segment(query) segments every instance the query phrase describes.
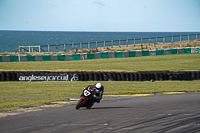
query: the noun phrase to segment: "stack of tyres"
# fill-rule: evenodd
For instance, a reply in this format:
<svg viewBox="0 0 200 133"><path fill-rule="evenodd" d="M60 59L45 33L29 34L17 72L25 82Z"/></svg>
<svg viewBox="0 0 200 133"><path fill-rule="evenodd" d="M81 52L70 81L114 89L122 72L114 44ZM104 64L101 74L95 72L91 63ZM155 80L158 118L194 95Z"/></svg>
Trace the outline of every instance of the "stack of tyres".
<svg viewBox="0 0 200 133"><path fill-rule="evenodd" d="M1 81L6 81L7 77L6 78L6 73L5 72L1 72L0 76L1 74Z"/></svg>
<svg viewBox="0 0 200 133"><path fill-rule="evenodd" d="M95 72L94 75L94 81L103 81L103 77L101 72Z"/></svg>
<svg viewBox="0 0 200 133"><path fill-rule="evenodd" d="M108 76L106 72L103 72L103 81L108 81Z"/></svg>
<svg viewBox="0 0 200 133"><path fill-rule="evenodd" d="M93 73L94 80L93 78L94 81L98 81L99 80L98 76L96 72Z"/></svg>
<svg viewBox="0 0 200 133"><path fill-rule="evenodd" d="M130 73L125 73L125 79L126 81L130 81Z"/></svg>
<svg viewBox="0 0 200 133"><path fill-rule="evenodd" d="M129 77L130 75L130 81L134 81L134 73L130 73Z"/></svg>
<svg viewBox="0 0 200 133"><path fill-rule="evenodd" d="M108 77L109 82L110 81L114 81L115 80L114 75L112 72L109 72L107 73Z"/></svg>
<svg viewBox="0 0 200 133"><path fill-rule="evenodd" d="M116 72L112 72L114 82L115 81L117 81L117 76Z"/></svg>
<svg viewBox="0 0 200 133"><path fill-rule="evenodd" d="M119 72L117 73L116 74L116 81L121 81L121 76Z"/></svg>
<svg viewBox="0 0 200 133"><path fill-rule="evenodd" d="M79 81L84 81L84 74L82 72L78 72Z"/></svg>
<svg viewBox="0 0 200 133"><path fill-rule="evenodd" d="M89 74L89 81L93 81L94 79L94 74L91 72L87 73Z"/></svg>
<svg viewBox="0 0 200 133"><path fill-rule="evenodd" d="M199 75L200 73L200 71L192 71L191 74L191 80L196 80L200 79Z"/></svg>
<svg viewBox="0 0 200 133"><path fill-rule="evenodd" d="M89 79L89 74L86 72L84 72L84 80L82 81L88 81Z"/></svg>
<svg viewBox="0 0 200 133"><path fill-rule="evenodd" d="M139 74L137 73L135 73L134 76L135 81L139 81Z"/></svg>
<svg viewBox="0 0 200 133"><path fill-rule="evenodd" d="M158 72L154 72L155 79L154 80L158 81L159 80L159 76Z"/></svg>
<svg viewBox="0 0 200 133"><path fill-rule="evenodd" d="M98 74L99 74L99 81L103 81L103 75L100 71Z"/></svg>
<svg viewBox="0 0 200 133"><path fill-rule="evenodd" d="M121 80L121 81L125 81L125 76L123 72L121 74L120 72Z"/></svg>
<svg viewBox="0 0 200 133"><path fill-rule="evenodd" d="M11 81L12 73L13 72L6 72L6 81Z"/></svg>
<svg viewBox="0 0 200 133"><path fill-rule="evenodd" d="M143 73L139 72L138 75L138 81L143 81Z"/></svg>

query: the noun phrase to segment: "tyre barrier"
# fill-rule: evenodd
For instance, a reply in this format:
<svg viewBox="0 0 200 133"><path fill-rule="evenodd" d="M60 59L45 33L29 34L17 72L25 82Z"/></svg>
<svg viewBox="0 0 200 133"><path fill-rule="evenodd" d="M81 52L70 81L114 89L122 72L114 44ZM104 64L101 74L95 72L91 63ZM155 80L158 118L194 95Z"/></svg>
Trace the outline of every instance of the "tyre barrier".
<svg viewBox="0 0 200 133"><path fill-rule="evenodd" d="M0 81L152 81L173 80L199 80L200 78L200 70L196 71L151 71L131 72L61 72L41 71L13 71L0 71Z"/></svg>
<svg viewBox="0 0 200 133"><path fill-rule="evenodd" d="M189 53L200 53L200 46L196 46L198 47L190 47L172 48L163 49L149 50L142 50L128 51L124 51L106 52L86 53L74 54L64 54L38 55L0 55L0 62L15 62L36 61L55 61L74 60L81 60L90 59L109 58L114 58L131 57L146 56L150 56L165 55L170 54ZM140 77L142 75L141 73Z"/></svg>

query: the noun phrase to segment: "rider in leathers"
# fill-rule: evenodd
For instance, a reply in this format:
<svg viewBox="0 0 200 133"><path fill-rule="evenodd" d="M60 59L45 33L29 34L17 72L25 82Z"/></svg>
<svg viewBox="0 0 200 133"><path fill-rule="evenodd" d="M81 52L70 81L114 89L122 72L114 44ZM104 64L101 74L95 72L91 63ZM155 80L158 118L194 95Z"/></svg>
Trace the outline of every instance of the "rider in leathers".
<svg viewBox="0 0 200 133"><path fill-rule="evenodd" d="M96 100L97 103L100 103L100 101L102 98L104 90L104 86L100 83L98 83L94 85L89 85L85 88L83 89L89 90L91 88L95 88L96 94L97 95ZM80 95L83 96L83 93Z"/></svg>

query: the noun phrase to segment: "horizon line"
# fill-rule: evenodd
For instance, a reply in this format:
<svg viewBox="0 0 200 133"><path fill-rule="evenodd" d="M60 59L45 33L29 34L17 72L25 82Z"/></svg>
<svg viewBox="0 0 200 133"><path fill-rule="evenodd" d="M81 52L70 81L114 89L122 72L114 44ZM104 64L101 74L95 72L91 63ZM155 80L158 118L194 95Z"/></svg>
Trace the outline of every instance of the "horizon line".
<svg viewBox="0 0 200 133"><path fill-rule="evenodd" d="M0 28L0 31L34 31L49 32L200 32L200 31L70 31L58 30L52 31L54 30L1 30Z"/></svg>

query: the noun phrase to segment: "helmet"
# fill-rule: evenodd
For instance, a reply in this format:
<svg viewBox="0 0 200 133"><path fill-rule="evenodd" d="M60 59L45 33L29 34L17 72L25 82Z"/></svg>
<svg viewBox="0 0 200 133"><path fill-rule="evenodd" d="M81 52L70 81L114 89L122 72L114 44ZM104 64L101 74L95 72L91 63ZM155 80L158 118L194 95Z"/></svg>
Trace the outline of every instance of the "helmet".
<svg viewBox="0 0 200 133"><path fill-rule="evenodd" d="M102 87L101 83L97 83L96 86L97 89L100 89Z"/></svg>

